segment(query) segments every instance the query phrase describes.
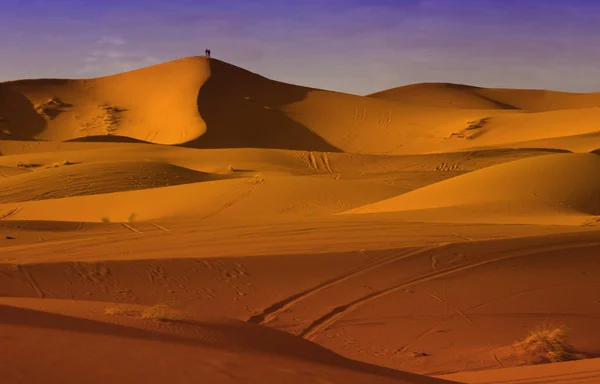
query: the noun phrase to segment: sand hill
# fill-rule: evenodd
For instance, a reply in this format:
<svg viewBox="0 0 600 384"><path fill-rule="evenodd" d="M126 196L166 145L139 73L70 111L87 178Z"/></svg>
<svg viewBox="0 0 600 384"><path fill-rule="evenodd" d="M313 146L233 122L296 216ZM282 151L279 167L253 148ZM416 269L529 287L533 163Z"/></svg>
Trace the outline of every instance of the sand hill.
<svg viewBox="0 0 600 384"><path fill-rule="evenodd" d="M584 223L600 215L600 186L597 182L600 178L600 156L593 154L557 154L520 160L490 167L433 184L393 198L351 210L345 213L393 212L404 211L420 211L430 219L457 221L497 222L563 224L575 222Z"/></svg>
<svg viewBox="0 0 600 384"><path fill-rule="evenodd" d="M489 110L496 109L539 111L546 111L564 109L592 108L600 106L600 93L582 94L541 90L495 89L448 83L422 83L394 88L368 95L375 98L418 105L452 108L475 109L485 109Z"/></svg>
<svg viewBox="0 0 600 384"><path fill-rule="evenodd" d="M415 84L361 97L278 82L218 60L192 57L106 77L74 80L47 79L0 82L0 339L6 344L1 359L12 382L69 381L85 376L89 382L182 382L201 379L213 382L367 383L508 382L598 382L598 281L600 145L600 95L530 90L489 89L455 84ZM560 355L586 359L557 364L553 354L516 343L542 323L568 336Z"/></svg>

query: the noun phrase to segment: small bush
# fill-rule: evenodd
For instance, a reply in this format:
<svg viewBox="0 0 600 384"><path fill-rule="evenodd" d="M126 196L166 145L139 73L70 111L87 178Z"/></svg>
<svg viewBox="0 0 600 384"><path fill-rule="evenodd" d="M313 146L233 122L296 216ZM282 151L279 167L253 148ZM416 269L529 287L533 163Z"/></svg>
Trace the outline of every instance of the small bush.
<svg viewBox="0 0 600 384"><path fill-rule="evenodd" d="M568 330L565 326L554 324L546 323L530 331L528 336L522 341L517 343L517 346L521 347L526 353L532 357L533 363L552 362L557 362L583 359L585 356L576 352L568 341Z"/></svg>

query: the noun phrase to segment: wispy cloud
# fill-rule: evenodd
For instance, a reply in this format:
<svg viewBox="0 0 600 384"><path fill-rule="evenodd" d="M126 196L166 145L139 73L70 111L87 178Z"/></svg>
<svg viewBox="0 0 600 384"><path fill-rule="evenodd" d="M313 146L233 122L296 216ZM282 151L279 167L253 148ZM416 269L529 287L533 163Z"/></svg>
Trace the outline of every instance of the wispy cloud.
<svg viewBox="0 0 600 384"><path fill-rule="evenodd" d="M99 45L120 46L126 45L126 41L122 38L117 36L103 36L98 40L97 44Z"/></svg>
<svg viewBox="0 0 600 384"><path fill-rule="evenodd" d="M103 76L131 70L160 63L160 59L141 50L132 49L124 38L117 36L101 36L91 48L87 56L83 58L83 66L76 72L80 75L91 76Z"/></svg>

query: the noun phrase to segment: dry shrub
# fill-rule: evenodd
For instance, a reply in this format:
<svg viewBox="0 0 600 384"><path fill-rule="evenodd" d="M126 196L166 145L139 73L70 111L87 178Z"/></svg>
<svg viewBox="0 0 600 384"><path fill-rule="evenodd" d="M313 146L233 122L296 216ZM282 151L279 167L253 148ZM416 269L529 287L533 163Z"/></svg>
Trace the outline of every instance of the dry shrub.
<svg viewBox="0 0 600 384"><path fill-rule="evenodd" d="M517 343L517 346L523 349L526 353L532 359L531 363L558 362L582 359L586 357L575 351L573 347L569 344L568 337L568 328L563 325L549 323L545 323L537 327L530 331L528 336L524 340Z"/></svg>

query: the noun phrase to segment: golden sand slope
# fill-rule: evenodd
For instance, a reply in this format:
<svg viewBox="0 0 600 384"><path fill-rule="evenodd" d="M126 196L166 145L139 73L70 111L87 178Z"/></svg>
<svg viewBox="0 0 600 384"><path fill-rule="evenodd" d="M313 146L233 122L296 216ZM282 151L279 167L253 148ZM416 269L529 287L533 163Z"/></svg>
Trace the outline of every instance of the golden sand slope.
<svg viewBox="0 0 600 384"><path fill-rule="evenodd" d="M338 213L388 198L481 168L517 159L545 155L553 152L534 150L494 150L466 153L450 153L442 155L390 156L254 149L232 149L198 150L176 147L115 143L98 147L99 143L64 143L56 150L57 144L41 142L29 147L17 142L4 142L0 147L8 155L0 157L4 178L0 180L0 217L12 220L49 220L98 222L107 221L119 222L152 220L183 215L223 219L264 219L302 217Z"/></svg>
<svg viewBox="0 0 600 384"><path fill-rule="evenodd" d="M600 156L593 154L556 154L511 162L486 168L431 185L394 198L351 210L345 213L393 212L406 211L423 211L424 216L430 220L436 217L443 221L458 221L532 223L551 222L557 224L574 221L568 217L572 216L580 222L600 215L600 201L597 197L600 193Z"/></svg>
<svg viewBox="0 0 600 384"><path fill-rule="evenodd" d="M186 59L103 78L84 80L27 80L1 84L10 91L9 98L13 104L19 102L19 108L4 112L10 136L4 138L19 139L31 139L35 138L61 141L92 135L117 135L164 144L176 144L198 137L207 129L197 110L197 92L211 74L206 62L199 59ZM34 119L34 124L25 124L23 118Z"/></svg>

